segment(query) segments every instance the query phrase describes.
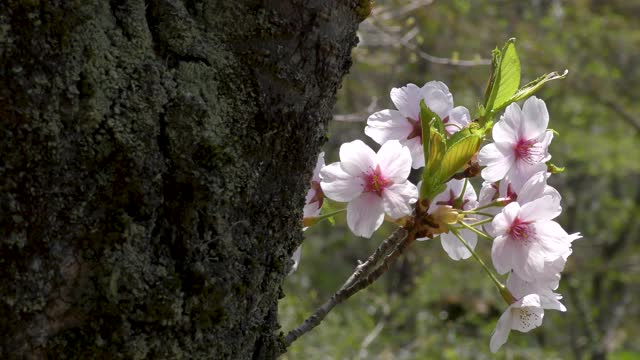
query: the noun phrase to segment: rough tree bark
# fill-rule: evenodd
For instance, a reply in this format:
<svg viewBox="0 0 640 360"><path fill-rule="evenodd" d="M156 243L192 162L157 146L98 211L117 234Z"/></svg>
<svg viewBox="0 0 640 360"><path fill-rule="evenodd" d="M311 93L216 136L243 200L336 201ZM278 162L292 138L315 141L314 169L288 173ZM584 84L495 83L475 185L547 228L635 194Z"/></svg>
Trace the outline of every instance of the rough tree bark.
<svg viewBox="0 0 640 360"><path fill-rule="evenodd" d="M350 51L356 43L356 26L368 13L369 1L321 0L310 1L84 0L6 0L0 6L0 276L0 358L205 358L214 359L273 358L280 350L282 337L277 324L277 301L281 294L280 286L291 265L290 255L301 240L301 211L309 176L326 133L337 87L350 65Z"/></svg>

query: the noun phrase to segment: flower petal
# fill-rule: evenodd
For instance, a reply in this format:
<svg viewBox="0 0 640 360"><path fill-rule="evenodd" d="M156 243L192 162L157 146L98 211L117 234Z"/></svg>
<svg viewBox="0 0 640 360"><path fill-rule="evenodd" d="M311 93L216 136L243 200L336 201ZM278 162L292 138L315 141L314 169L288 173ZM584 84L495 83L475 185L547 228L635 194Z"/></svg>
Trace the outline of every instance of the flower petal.
<svg viewBox="0 0 640 360"><path fill-rule="evenodd" d="M494 183L484 181L478 197L479 206L484 206L489 204L493 202L497 196L497 191Z"/></svg>
<svg viewBox="0 0 640 360"><path fill-rule="evenodd" d="M412 160L410 152L408 148L400 144L400 142L396 140L391 140L384 143L377 153L377 163L380 167L382 174L385 178L394 182L395 183L403 183L407 178L411 170Z"/></svg>
<svg viewBox="0 0 640 360"><path fill-rule="evenodd" d="M499 274L504 274L508 272L513 269L513 261L516 257L520 258L518 250L512 243L507 235L503 235L495 238L492 245L492 260L494 267Z"/></svg>
<svg viewBox="0 0 640 360"><path fill-rule="evenodd" d="M546 171L540 171L531 176L523 185L521 189L516 189L517 197L517 201L522 205L526 203L537 199L543 196L545 189L547 181L548 176Z"/></svg>
<svg viewBox="0 0 640 360"><path fill-rule="evenodd" d="M536 239L536 243L540 250L543 254L546 261L553 261L569 252L571 248L571 238L561 226L556 221L537 221L531 225L533 226Z"/></svg>
<svg viewBox="0 0 640 360"><path fill-rule="evenodd" d="M545 102L534 96L525 101L522 112L524 116L522 130L522 136L527 140L535 138L542 134L546 131L549 121L549 115Z"/></svg>
<svg viewBox="0 0 640 360"><path fill-rule="evenodd" d="M554 219L556 217L561 214L561 208L557 202L550 195L546 195L522 205L520 212L520 217L522 221L529 222Z"/></svg>
<svg viewBox="0 0 640 360"><path fill-rule="evenodd" d="M425 166L425 162L423 149L421 139L417 137L409 140L404 141L403 144L409 148L411 154L412 160L412 168L417 169Z"/></svg>
<svg viewBox="0 0 640 360"><path fill-rule="evenodd" d="M520 137L520 133L522 124L522 113L520 108L517 103L513 103L508 106L498 122L496 122L492 130L492 135L494 142L506 142L510 144L517 144Z"/></svg>
<svg viewBox="0 0 640 360"><path fill-rule="evenodd" d="M341 161L340 163L343 170L352 176L360 176L372 169L375 168L375 162L376 156L374 151L361 140L356 140L351 142L342 144L339 153Z"/></svg>
<svg viewBox="0 0 640 360"><path fill-rule="evenodd" d="M518 244L517 248L518 250L512 261L514 265L513 270L517 275L526 281L531 282L535 282L544 272L546 254L543 248L536 243L537 238L530 242L522 244Z"/></svg>
<svg viewBox="0 0 640 360"><path fill-rule="evenodd" d="M418 191L415 185L407 181L400 184L394 184L386 188L382 193L384 210L392 219L397 219L407 215L410 215L412 211L412 204L416 202L418 197Z"/></svg>
<svg viewBox="0 0 640 360"><path fill-rule="evenodd" d="M380 198L376 193L363 193L363 194L349 203L347 207L347 223L352 232L356 235L368 238L378 229L383 222L384 218L384 211L382 198Z"/></svg>
<svg viewBox="0 0 640 360"><path fill-rule="evenodd" d="M491 337L490 344L490 349L492 353L496 353L501 346L505 344L508 338L511 328L512 319L512 315L511 306L506 309L506 310L501 316L498 321L495 329Z"/></svg>
<svg viewBox="0 0 640 360"><path fill-rule="evenodd" d="M546 171L547 167L543 161L534 164L530 164L522 159L517 159L504 177L511 183L513 189L521 189L524 185L524 183L536 173L543 171Z"/></svg>
<svg viewBox="0 0 640 360"><path fill-rule="evenodd" d="M468 126L471 121L471 117L469 112L467 108L463 106L459 106L452 109L448 114L449 120L445 125L445 128L449 134L453 134L464 128Z"/></svg>
<svg viewBox="0 0 640 360"><path fill-rule="evenodd" d="M490 235L494 236L498 236L506 234L515 219L518 215L520 211L520 206L517 202L513 202L505 206L500 213L495 216L492 222L492 227L494 230Z"/></svg>
<svg viewBox="0 0 640 360"><path fill-rule="evenodd" d="M515 314L513 314L511 328L521 332L528 332L533 329L540 326L542 323L544 314L544 310L540 306L540 300L538 294L531 294L526 296L518 302L522 307L514 309Z"/></svg>
<svg viewBox="0 0 640 360"><path fill-rule="evenodd" d="M437 81L430 81L422 87L422 96L428 108L435 113L442 119L449 115L449 111L453 108L453 97L448 88L444 83Z"/></svg>
<svg viewBox="0 0 640 360"><path fill-rule="evenodd" d="M379 144L383 144L389 140L401 140L406 139L413 129L412 125L407 120L399 111L386 109L375 113L370 116L367 121L367 125L364 131L366 135L370 137Z"/></svg>
<svg viewBox="0 0 640 360"><path fill-rule="evenodd" d="M464 201L463 210L468 210L476 208L478 205L478 198L475 190L471 182L468 182L466 186L463 198Z"/></svg>
<svg viewBox="0 0 640 360"><path fill-rule="evenodd" d="M324 152L321 152L318 156L315 168L314 169L311 181L313 181L320 182L320 178L319 174L321 169L325 166L324 156Z"/></svg>
<svg viewBox="0 0 640 360"><path fill-rule="evenodd" d="M480 151L478 155L478 161L481 166L486 166L482 171L481 175L487 182L496 182L503 179L515 162L515 157L513 152L505 151L509 144L507 143L492 143L484 146Z"/></svg>
<svg viewBox="0 0 640 360"><path fill-rule="evenodd" d="M438 194L431 200L431 205L426 213L431 214L435 211L441 206L450 205L457 196L454 189L452 189L452 186L457 186L458 184L454 182L459 181L454 179L445 184L446 186L442 192ZM461 190L461 186L458 190L458 195ZM420 181L419 185L422 183Z"/></svg>
<svg viewBox="0 0 640 360"><path fill-rule="evenodd" d="M550 292L546 292L548 293L540 294L541 307L544 309L555 310L564 312L568 309L559 301L562 297L556 293Z"/></svg>
<svg viewBox="0 0 640 360"><path fill-rule="evenodd" d="M401 88L393 88L390 93L391 98L396 107L404 117L408 117L414 120L418 120L419 118L420 110L419 105L422 98L422 92L420 88L414 84L411 83Z"/></svg>
<svg viewBox="0 0 640 360"><path fill-rule="evenodd" d="M308 203L313 197L316 191L312 189L308 191L307 198L307 202L305 205L303 209L303 217L306 218L311 218L316 217L320 214L321 210L320 202L318 201L312 203ZM308 196L311 195L311 197Z"/></svg>
<svg viewBox="0 0 640 360"><path fill-rule="evenodd" d="M364 188L364 183L362 177L354 177L344 172L340 164L336 162L322 168L320 172L321 181L320 185L325 196L333 200L344 202L350 201L360 195Z"/></svg>
<svg viewBox="0 0 640 360"><path fill-rule="evenodd" d="M548 148L554 137L553 132L549 131L547 131L540 137L539 141L540 145L543 149L544 153L544 157L539 161L544 162L546 162L550 160L552 156L551 155L548 150Z"/></svg>
<svg viewBox="0 0 640 360"><path fill-rule="evenodd" d="M450 233L445 233L440 236L441 240L441 244L446 253L448 254L451 259L456 260L466 259L470 257L471 253L461 241L454 234ZM474 249L477 243L477 235L473 232L467 229L460 230L460 235L462 236L472 249Z"/></svg>

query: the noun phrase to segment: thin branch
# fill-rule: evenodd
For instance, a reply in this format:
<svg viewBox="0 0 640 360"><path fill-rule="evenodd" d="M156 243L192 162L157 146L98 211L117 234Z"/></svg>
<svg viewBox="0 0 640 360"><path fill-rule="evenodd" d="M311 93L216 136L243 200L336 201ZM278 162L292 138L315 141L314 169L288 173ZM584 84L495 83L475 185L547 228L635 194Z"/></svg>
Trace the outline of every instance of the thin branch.
<svg viewBox="0 0 640 360"><path fill-rule="evenodd" d="M419 8L428 6L432 4L434 0L416 0L404 6L400 7L378 7L374 8L372 15L383 20L390 20L407 14Z"/></svg>
<svg viewBox="0 0 640 360"><path fill-rule="evenodd" d="M363 263L359 264L354 272L343 285L340 290L341 291L350 287L364 275L370 272L374 265L376 265L384 255L388 253L391 248L394 247L405 238L407 232L404 228L399 228L380 244L371 256Z"/></svg>
<svg viewBox="0 0 640 360"><path fill-rule="evenodd" d="M376 339L383 329L385 325L385 321L384 320L380 322L379 322L373 330L366 336L362 342L359 353L358 354L358 358L367 358L367 352L366 350L369 345Z"/></svg>
<svg viewBox="0 0 640 360"><path fill-rule="evenodd" d="M373 96L370 103L367 107L365 111L362 111L349 114L335 114L332 119L336 121L347 122L359 122L366 121L369 115L376 111L378 107L378 97Z"/></svg>
<svg viewBox="0 0 640 360"><path fill-rule="evenodd" d="M635 129L636 132L640 132L640 122L637 121L635 116L628 112L617 102L611 100L604 97L600 94L596 94L595 92L589 91L588 93L592 99L598 102L602 105L607 107L611 110L616 113L626 122Z"/></svg>
<svg viewBox="0 0 640 360"><path fill-rule="evenodd" d="M374 17L370 17L366 21L371 27L388 39L390 44L398 44L414 52L423 59L436 64L458 66L463 66L467 67L472 66L484 66L491 65L491 60L482 58L475 60L460 60L441 57L437 57L427 53L419 48L417 45L409 41L411 37L403 36L405 37L399 38L394 34L385 29L383 25L376 24L376 21Z"/></svg>
<svg viewBox="0 0 640 360"><path fill-rule="evenodd" d="M403 229L399 229L380 245L365 263L359 265L354 273L336 293L301 324L286 335L284 342L285 348L301 336L316 327L335 306L341 303L349 298L359 291L367 287L388 270L390 266L404 251L415 239L415 231L412 230L408 232ZM393 251L385 256L381 264L368 274L364 271L371 269L377 261L395 243Z"/></svg>

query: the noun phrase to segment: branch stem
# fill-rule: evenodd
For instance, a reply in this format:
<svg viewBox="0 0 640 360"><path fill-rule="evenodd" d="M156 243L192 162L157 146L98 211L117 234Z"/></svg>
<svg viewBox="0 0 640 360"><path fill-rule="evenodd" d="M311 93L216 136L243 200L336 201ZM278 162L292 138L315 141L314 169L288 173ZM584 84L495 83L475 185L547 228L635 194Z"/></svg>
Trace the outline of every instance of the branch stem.
<svg viewBox="0 0 640 360"><path fill-rule="evenodd" d="M321 306L299 326L289 332L284 339L284 344L285 348L290 346L294 341L317 326L334 307L370 285L389 269L391 265L415 239L415 229L408 230L401 228L380 244L373 254L368 258L366 262L357 266L355 271L336 293L332 295L330 299ZM373 268L385 254L381 264L374 269ZM387 253L393 246L393 250L387 254Z"/></svg>
<svg viewBox="0 0 640 360"><path fill-rule="evenodd" d="M463 226L465 228L477 234L477 235L490 240L493 240L493 238L489 236L485 233L463 222L459 222L459 224Z"/></svg>
<svg viewBox="0 0 640 360"><path fill-rule="evenodd" d="M452 229L452 231L469 251L472 255L478 262L501 292L504 291L505 287L497 278L491 271L484 262L477 254L471 246L467 242L459 233L456 229Z"/></svg>

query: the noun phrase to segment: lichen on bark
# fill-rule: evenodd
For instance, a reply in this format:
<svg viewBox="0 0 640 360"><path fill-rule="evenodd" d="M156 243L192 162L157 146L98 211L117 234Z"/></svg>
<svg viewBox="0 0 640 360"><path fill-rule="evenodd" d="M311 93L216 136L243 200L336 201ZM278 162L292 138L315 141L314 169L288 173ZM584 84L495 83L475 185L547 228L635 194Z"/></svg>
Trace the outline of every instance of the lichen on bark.
<svg viewBox="0 0 640 360"><path fill-rule="evenodd" d="M222 2L164 0L8 1L0 10L0 247L0 333L0 358L274 358L281 346L276 313L281 284L291 265L290 255L301 241L300 219L305 190L318 149L324 141L337 87L350 65L350 50L357 43L358 1L254 1Z"/></svg>

